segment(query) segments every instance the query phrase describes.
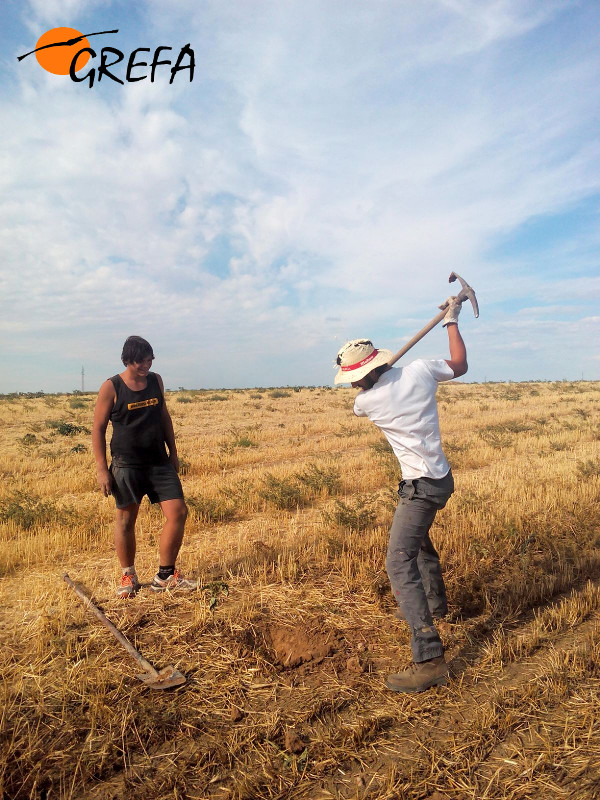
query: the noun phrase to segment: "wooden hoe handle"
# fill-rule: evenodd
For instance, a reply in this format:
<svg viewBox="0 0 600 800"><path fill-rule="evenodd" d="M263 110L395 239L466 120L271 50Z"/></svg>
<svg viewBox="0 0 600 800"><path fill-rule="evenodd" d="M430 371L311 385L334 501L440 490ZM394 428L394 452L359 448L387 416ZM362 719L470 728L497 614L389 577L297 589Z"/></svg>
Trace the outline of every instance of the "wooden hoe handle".
<svg viewBox="0 0 600 800"><path fill-rule="evenodd" d="M133 658L148 672L156 676L158 673L154 666L147 661L133 646L125 636L111 623L100 609L96 607L84 593L72 580L66 572L62 578L75 592L102 623L122 645Z"/></svg>

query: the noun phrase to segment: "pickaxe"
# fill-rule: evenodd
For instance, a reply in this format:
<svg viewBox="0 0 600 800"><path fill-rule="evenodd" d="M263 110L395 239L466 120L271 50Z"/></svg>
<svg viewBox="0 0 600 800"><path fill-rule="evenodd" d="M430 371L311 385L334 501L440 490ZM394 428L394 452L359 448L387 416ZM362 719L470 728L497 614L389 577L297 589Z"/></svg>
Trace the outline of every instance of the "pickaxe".
<svg viewBox="0 0 600 800"><path fill-rule="evenodd" d="M387 362L390 366L395 363L431 330L445 317L449 303L445 302L439 306L440 312ZM468 299L472 302L475 317L479 317L479 308L474 290L468 285L464 279L455 272L451 272L449 279L449 283L458 279L461 285L461 290L457 298L462 302Z"/></svg>

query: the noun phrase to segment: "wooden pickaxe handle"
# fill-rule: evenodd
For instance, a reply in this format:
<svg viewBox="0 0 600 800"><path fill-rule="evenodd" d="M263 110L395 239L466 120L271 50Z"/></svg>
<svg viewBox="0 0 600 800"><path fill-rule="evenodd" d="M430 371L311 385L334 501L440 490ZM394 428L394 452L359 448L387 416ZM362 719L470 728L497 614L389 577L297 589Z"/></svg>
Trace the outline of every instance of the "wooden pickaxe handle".
<svg viewBox="0 0 600 800"><path fill-rule="evenodd" d="M447 303L442 310L388 361L389 366L394 364L444 318L447 312ZM461 282L461 292L457 295L458 299L462 302L469 299L473 305L475 316L478 317L479 313L475 294L471 287L459 276L453 272L450 274L449 283L457 279Z"/></svg>
<svg viewBox="0 0 600 800"><path fill-rule="evenodd" d="M437 315L422 329L387 362L390 366L394 364L419 341L443 319L447 313L447 309L444 309Z"/></svg>

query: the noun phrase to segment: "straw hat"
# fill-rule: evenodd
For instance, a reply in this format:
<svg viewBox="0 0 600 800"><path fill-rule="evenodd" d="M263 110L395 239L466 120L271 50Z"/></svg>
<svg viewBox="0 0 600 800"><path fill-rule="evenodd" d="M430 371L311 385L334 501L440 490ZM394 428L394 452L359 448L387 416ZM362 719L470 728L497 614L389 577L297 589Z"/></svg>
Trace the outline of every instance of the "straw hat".
<svg viewBox="0 0 600 800"><path fill-rule="evenodd" d="M349 341L339 350L336 362L340 368L334 379L335 384L355 382L366 376L374 368L387 364L392 356L392 351L385 349L376 349L371 341L367 339L358 339Z"/></svg>

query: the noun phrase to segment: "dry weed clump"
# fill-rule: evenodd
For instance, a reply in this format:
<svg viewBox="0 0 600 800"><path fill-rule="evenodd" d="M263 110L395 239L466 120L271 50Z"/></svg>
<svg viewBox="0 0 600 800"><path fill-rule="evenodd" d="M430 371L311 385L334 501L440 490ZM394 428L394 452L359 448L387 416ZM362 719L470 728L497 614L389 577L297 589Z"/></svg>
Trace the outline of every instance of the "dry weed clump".
<svg viewBox="0 0 600 800"><path fill-rule="evenodd" d="M457 490L431 532L446 569L451 615L439 625L453 673L449 686L412 697L392 695L383 688L383 676L410 661L409 631L391 615L394 607L383 565L399 469L385 442L369 422L351 417L352 390L284 388L218 392L181 390L170 395L190 512L180 567L202 581L193 596L155 596L144 588L133 602L122 603L113 596L118 571L111 547L113 504L97 492L88 436L93 396L1 396L0 503L0 676L0 796L14 800L109 799L139 793L152 800L169 798L415 800L496 800L551 797L594 800L600 796L600 733L596 723L600 694L600 436L594 412L600 395L600 384L559 382L555 384L446 384L439 391L442 430ZM158 668L172 662L189 680L176 692L152 693L135 680L136 667L60 579L65 570L82 583L111 619ZM138 573L148 583L156 568L161 512L143 503L138 520Z"/></svg>

